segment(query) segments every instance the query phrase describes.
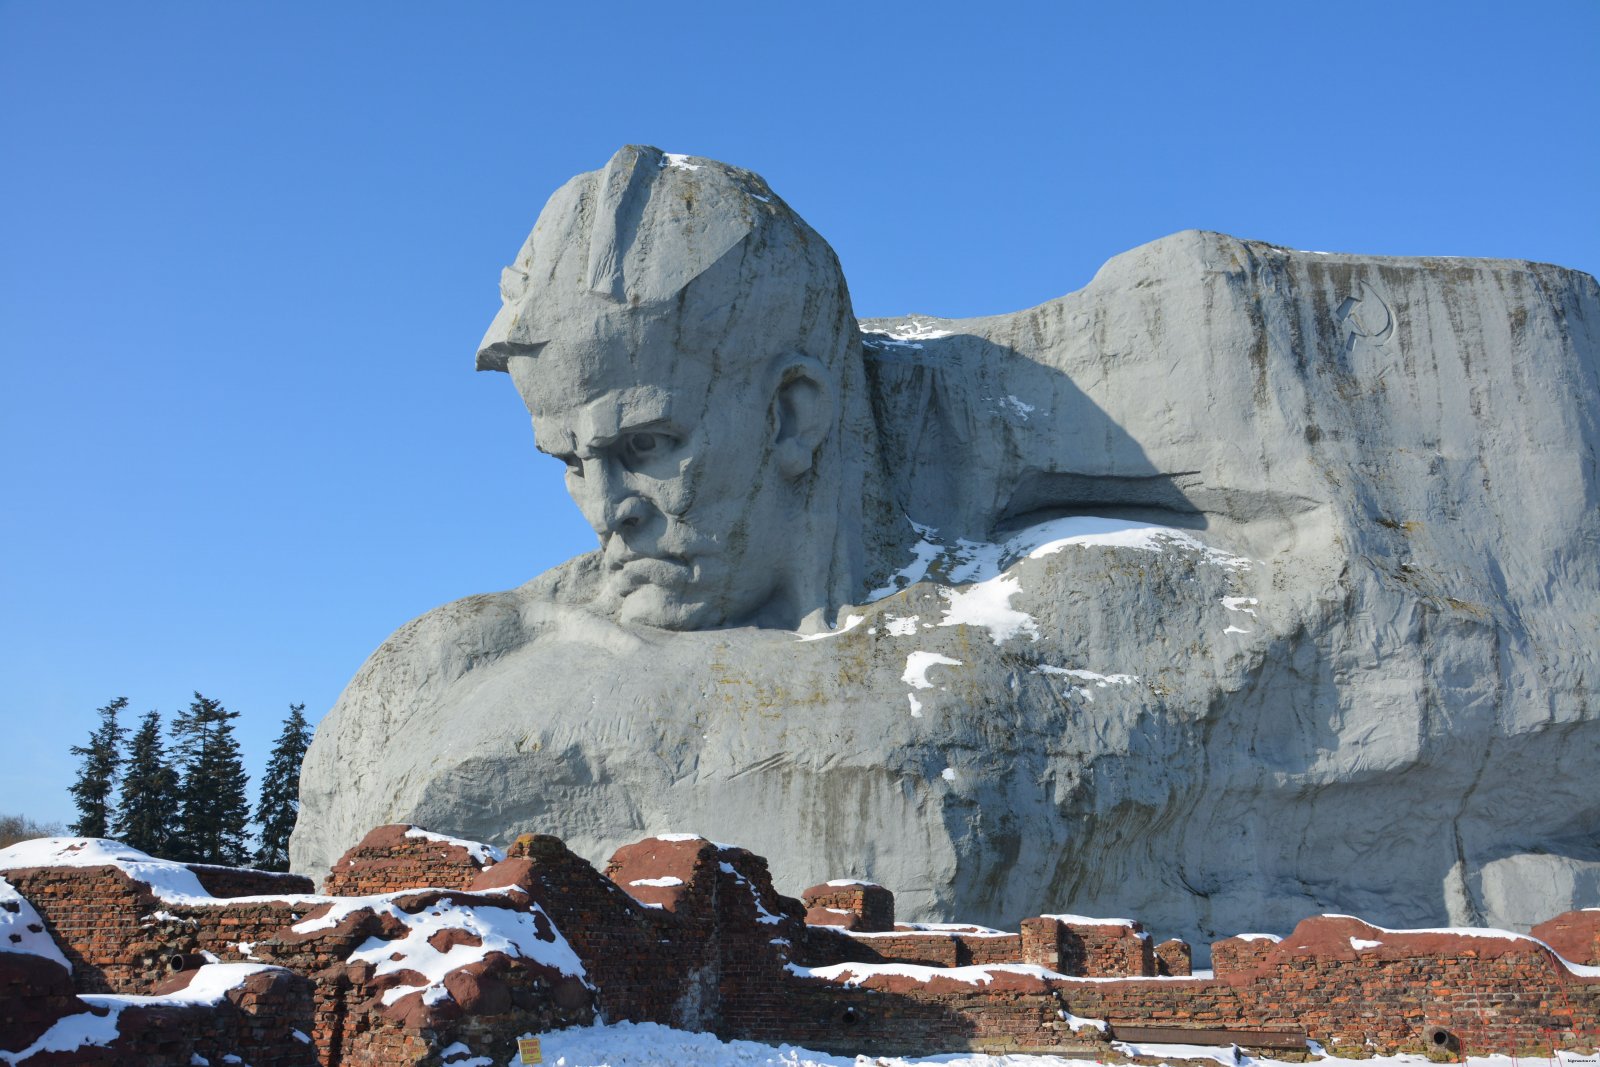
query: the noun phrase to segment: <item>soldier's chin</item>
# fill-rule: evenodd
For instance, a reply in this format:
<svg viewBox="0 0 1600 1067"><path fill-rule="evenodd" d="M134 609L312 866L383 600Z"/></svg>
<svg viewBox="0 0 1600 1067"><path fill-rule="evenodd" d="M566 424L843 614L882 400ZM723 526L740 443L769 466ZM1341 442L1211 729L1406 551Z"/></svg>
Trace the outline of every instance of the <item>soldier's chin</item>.
<svg viewBox="0 0 1600 1067"><path fill-rule="evenodd" d="M720 624L721 619L713 604L685 593L651 585L645 585L634 589L623 597L617 612L618 622L648 626L666 630L681 631L713 628Z"/></svg>

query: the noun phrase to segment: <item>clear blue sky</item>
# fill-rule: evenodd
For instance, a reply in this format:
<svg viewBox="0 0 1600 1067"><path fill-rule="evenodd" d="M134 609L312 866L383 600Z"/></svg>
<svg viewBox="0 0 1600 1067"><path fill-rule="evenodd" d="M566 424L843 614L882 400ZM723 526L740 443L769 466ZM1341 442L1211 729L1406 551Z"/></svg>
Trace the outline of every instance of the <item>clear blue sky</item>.
<svg viewBox="0 0 1600 1067"><path fill-rule="evenodd" d="M171 715L197 689L237 710L253 776L292 701L320 719L367 654L401 622L454 597L513 586L593 543L504 376L472 372L474 346L497 306L497 280L552 190L630 141L731 161L761 172L839 251L860 314L981 314L1023 308L1082 286L1108 256L1191 226L1317 250L1529 258L1600 271L1600 0L1498 3L794 3L136 3L0 0L0 718L9 752L0 766L0 811L69 820L70 746L86 738L97 706L118 695Z"/></svg>

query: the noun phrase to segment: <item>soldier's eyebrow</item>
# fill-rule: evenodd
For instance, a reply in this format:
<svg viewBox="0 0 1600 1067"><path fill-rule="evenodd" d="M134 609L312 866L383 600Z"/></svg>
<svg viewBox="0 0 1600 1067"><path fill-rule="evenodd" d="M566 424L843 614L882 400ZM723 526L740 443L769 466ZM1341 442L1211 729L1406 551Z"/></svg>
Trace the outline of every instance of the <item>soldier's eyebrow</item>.
<svg viewBox="0 0 1600 1067"><path fill-rule="evenodd" d="M595 436L583 446L590 449L609 447L631 434L644 432L659 433L677 438L683 436L683 431L672 423L670 419L664 417L641 422L630 422L618 426L615 433Z"/></svg>

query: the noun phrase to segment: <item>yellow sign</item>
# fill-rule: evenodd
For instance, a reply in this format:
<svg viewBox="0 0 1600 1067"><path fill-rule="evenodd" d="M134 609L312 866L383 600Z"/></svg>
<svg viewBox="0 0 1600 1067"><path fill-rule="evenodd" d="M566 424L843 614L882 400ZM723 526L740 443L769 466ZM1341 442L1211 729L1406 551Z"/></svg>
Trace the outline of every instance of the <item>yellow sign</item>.
<svg viewBox="0 0 1600 1067"><path fill-rule="evenodd" d="M518 1038L519 1063L523 1065L544 1063L539 1038Z"/></svg>

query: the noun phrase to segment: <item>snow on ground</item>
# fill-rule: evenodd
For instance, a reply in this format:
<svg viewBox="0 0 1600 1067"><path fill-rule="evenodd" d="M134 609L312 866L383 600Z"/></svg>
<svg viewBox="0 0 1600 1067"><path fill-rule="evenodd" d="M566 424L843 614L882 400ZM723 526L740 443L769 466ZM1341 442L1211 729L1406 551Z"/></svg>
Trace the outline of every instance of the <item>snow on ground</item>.
<svg viewBox="0 0 1600 1067"><path fill-rule="evenodd" d="M954 1053L917 1057L834 1055L789 1045L774 1046L745 1041L722 1042L710 1035L681 1031L654 1024L621 1023L563 1030L540 1035L544 1062L552 1067L933 1067L1090 1067L1098 1061L1047 1055ZM1229 1047L1150 1045L1117 1045L1131 1055L1149 1056L1174 1064L1211 1061L1234 1067L1287 1067L1284 1061L1253 1057ZM1594 1060L1517 1057L1467 1057L1462 1067L1588 1067ZM1398 1055L1361 1060L1360 1067L1432 1067L1422 1055ZM1311 1062L1341 1067L1352 1061L1325 1057ZM505 1067L517 1062L514 1056Z"/></svg>
<svg viewBox="0 0 1600 1067"><path fill-rule="evenodd" d="M1046 980L1065 980L1067 976L1033 964L998 964L957 967L944 967L899 963L845 963L813 968L787 963L786 970L799 977L827 980L846 986L857 986L874 977L901 977L921 983L942 979L978 986L992 984L997 973L1014 974Z"/></svg>

